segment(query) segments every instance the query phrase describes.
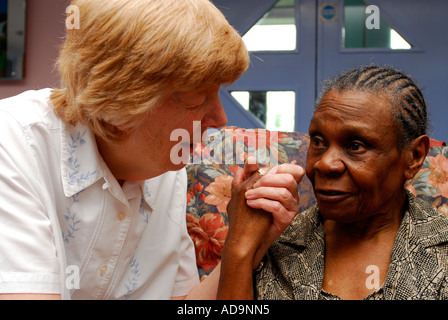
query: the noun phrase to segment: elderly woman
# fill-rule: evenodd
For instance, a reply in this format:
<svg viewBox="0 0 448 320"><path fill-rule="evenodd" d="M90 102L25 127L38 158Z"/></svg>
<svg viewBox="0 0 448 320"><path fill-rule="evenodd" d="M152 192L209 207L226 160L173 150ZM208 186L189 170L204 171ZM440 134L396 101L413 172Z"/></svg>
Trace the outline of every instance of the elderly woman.
<svg viewBox="0 0 448 320"><path fill-rule="evenodd" d="M448 299L448 220L427 204L417 199L405 189L405 182L418 172L428 152L430 138L426 135L427 115L425 102L420 90L409 77L391 68L369 66L350 70L325 84L309 127L310 141L306 165L306 173L312 183L317 201L317 205L298 215L290 226L269 249L255 276L255 292L251 291L252 271L240 276L245 287L235 292L225 277L228 271L247 270L260 246L245 238L246 242L231 246L232 242L230 237L225 253L240 252L239 266L232 266L231 259L222 265L222 286L219 294L220 298L245 298L274 299ZM247 208L242 216L232 218L247 221L258 214ZM250 226L255 234L270 224L258 221ZM242 236L236 227L231 226L229 233L235 239ZM264 214L259 219L267 219Z"/></svg>
<svg viewBox="0 0 448 320"><path fill-rule="evenodd" d="M69 30L58 61L62 82L61 88L30 91L0 102L0 268L0 299L162 299L190 297L216 296L218 268L214 276L199 284L193 245L187 233L185 219L187 179L183 163L174 163L169 155L178 141L170 141L174 129L184 129L192 135L194 121L201 122L201 133L209 127L217 128L226 124L226 116L218 96L220 85L234 82L248 67L248 53L241 38L209 0L77 0L72 2L80 11L80 28ZM291 213L295 203L292 191L285 206ZM244 174L252 173L258 167L248 166Z"/></svg>

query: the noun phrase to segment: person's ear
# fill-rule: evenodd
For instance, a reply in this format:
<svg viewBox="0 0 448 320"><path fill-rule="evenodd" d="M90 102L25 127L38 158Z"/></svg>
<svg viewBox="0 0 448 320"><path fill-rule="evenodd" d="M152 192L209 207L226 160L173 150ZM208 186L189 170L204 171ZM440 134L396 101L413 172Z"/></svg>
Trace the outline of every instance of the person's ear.
<svg viewBox="0 0 448 320"><path fill-rule="evenodd" d="M414 140L406 149L409 157L408 165L405 171L405 176L408 180L413 178L417 174L421 167L429 151L430 140L428 136L422 135Z"/></svg>

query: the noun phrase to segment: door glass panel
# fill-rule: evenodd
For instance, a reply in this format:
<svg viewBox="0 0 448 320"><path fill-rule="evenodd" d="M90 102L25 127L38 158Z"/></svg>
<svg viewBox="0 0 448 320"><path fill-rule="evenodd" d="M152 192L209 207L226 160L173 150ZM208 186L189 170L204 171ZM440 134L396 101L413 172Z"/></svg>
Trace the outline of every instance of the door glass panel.
<svg viewBox="0 0 448 320"><path fill-rule="evenodd" d="M412 47L409 43L381 18L381 11L371 11L366 13L367 4L362 0L344 0L344 13L343 38L344 48L384 48L396 50L397 49L411 49Z"/></svg>
<svg viewBox="0 0 448 320"><path fill-rule="evenodd" d="M242 37L249 51L292 51L296 49L297 45L297 32L295 14L295 0L280 0Z"/></svg>
<svg viewBox="0 0 448 320"><path fill-rule="evenodd" d="M267 130L274 131L285 131L290 132L295 130L295 101L296 99L294 91L234 91L230 94L241 104L243 108L251 113L261 121L265 126Z"/></svg>

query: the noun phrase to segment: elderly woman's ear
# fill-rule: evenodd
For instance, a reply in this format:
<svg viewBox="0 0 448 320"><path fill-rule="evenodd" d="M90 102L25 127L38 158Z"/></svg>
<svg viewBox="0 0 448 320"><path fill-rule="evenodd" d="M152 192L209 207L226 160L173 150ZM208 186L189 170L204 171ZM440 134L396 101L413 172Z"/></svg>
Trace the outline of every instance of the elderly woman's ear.
<svg viewBox="0 0 448 320"><path fill-rule="evenodd" d="M409 144L410 145L403 150L406 152L409 158L407 170L406 168L405 172L405 176L407 180L412 179L417 173L420 169L429 151L429 147L430 143L429 136L423 135L417 138Z"/></svg>

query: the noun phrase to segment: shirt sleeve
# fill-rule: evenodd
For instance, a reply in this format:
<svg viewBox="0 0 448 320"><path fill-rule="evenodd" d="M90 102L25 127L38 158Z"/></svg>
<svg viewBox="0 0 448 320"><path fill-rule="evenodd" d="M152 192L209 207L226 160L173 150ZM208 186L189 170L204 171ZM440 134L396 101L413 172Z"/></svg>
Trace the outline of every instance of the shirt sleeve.
<svg viewBox="0 0 448 320"><path fill-rule="evenodd" d="M56 250L50 220L47 213L46 206L41 196L45 185L39 178L35 157L30 146L28 132L13 118L6 113L0 111L0 225L0 293L41 293L56 294L60 293L60 282Z"/></svg>

